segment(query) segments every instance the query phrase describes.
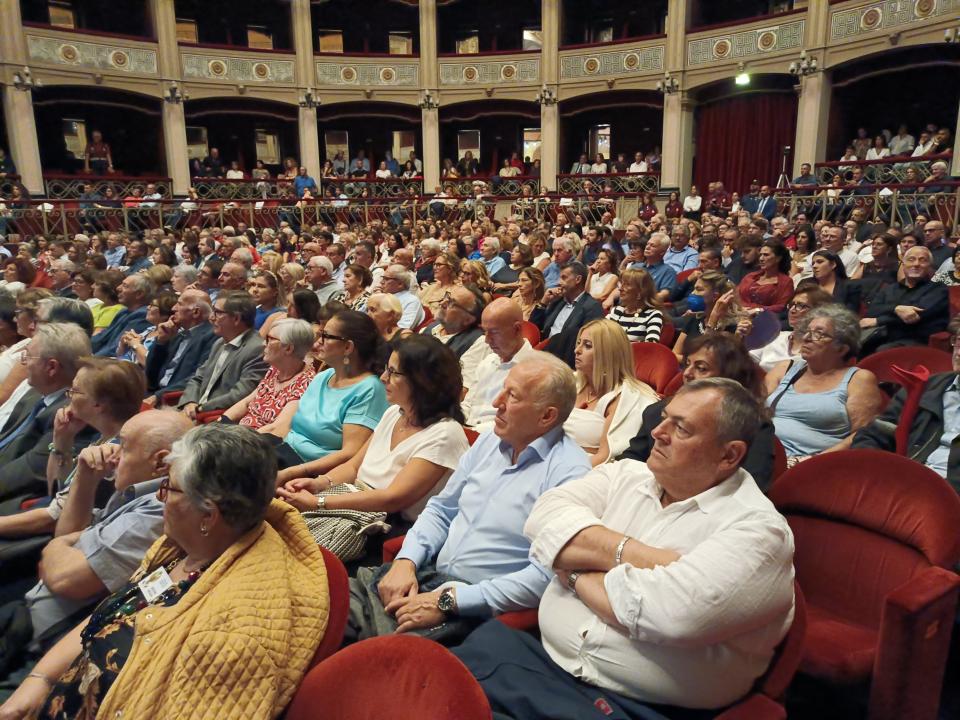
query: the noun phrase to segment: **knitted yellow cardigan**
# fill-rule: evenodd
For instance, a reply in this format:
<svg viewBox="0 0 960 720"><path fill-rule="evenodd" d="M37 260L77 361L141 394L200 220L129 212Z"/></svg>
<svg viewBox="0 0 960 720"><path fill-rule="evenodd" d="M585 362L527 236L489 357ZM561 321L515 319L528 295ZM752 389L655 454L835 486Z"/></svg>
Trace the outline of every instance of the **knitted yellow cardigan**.
<svg viewBox="0 0 960 720"><path fill-rule="evenodd" d="M263 524L243 536L222 554L173 607L147 607L136 615L135 638L130 655L100 707L96 718L223 720L246 720L277 717L291 700L326 629L329 606L327 577L322 555L296 509L274 499ZM148 551L138 576L170 560L182 552L163 535Z"/></svg>

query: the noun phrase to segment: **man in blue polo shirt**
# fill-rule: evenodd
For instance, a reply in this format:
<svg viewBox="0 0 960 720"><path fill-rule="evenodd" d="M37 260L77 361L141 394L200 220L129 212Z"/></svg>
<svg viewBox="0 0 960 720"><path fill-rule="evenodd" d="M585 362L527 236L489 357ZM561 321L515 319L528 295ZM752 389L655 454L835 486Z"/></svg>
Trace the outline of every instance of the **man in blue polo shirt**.
<svg viewBox="0 0 960 720"><path fill-rule="evenodd" d="M315 180L307 174L307 168L303 166L299 167L298 174L294 180L294 189L298 198L302 198L305 191L309 189L315 197L318 195L318 189Z"/></svg>
<svg viewBox="0 0 960 720"><path fill-rule="evenodd" d="M697 250L690 246L686 228L679 226L673 227L671 243L664 257L664 263L672 269L677 274L687 270L696 268L699 262L699 256Z"/></svg>
<svg viewBox="0 0 960 720"><path fill-rule="evenodd" d="M671 244L670 238L664 233L660 232L653 234L647 242L644 248L644 263L634 263L633 267L644 269L649 273L655 284L658 298L664 301L668 299L670 294L676 286L676 271L664 262L664 258Z"/></svg>

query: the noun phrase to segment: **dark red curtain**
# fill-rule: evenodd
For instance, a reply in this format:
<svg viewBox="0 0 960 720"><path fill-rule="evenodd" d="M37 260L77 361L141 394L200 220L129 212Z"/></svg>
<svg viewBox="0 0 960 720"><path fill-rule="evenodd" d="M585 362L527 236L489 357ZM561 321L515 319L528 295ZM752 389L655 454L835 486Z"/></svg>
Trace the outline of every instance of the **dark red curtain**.
<svg viewBox="0 0 960 720"><path fill-rule="evenodd" d="M752 94L718 100L697 109L696 152L694 163L694 178L700 192L705 197L709 181L723 181L726 191L744 193L753 177L772 186L776 183L782 168L782 148L786 145L794 146L798 100L794 92ZM790 156L787 165L789 175L792 161Z"/></svg>

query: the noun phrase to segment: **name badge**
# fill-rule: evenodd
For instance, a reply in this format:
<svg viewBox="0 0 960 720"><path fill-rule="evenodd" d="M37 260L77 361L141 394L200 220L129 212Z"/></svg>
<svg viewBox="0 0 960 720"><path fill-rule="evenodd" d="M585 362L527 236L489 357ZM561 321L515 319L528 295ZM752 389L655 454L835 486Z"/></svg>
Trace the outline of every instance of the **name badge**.
<svg viewBox="0 0 960 720"><path fill-rule="evenodd" d="M138 582L138 586L144 597L148 603L152 603L166 592L173 587L174 583L167 572L165 568L161 566L155 570Z"/></svg>

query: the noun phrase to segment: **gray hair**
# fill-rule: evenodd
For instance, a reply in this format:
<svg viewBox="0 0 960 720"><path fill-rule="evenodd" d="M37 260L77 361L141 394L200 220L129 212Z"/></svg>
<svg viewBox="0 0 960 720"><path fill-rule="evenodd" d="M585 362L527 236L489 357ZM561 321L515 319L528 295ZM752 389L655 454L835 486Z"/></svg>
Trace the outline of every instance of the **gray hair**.
<svg viewBox="0 0 960 720"><path fill-rule="evenodd" d="M415 278L415 275L404 266L399 264L391 264L387 269L393 278L397 279L405 288L409 289Z"/></svg>
<svg viewBox="0 0 960 720"><path fill-rule="evenodd" d="M943 161L937 161L931 164L931 169L941 169L945 171L948 169L947 163Z"/></svg>
<svg viewBox="0 0 960 720"><path fill-rule="evenodd" d="M319 266L324 268L329 275L333 275L333 267L332 262L325 255L314 255L308 263L309 268Z"/></svg>
<svg viewBox="0 0 960 720"><path fill-rule="evenodd" d="M238 247L231 253L230 258L232 261L236 256L245 267L248 270L253 266L253 256L251 251L244 247Z"/></svg>
<svg viewBox="0 0 960 720"><path fill-rule="evenodd" d="M283 345L292 346L295 356L302 360L311 349L315 340L314 332L310 323L301 319L286 318L273 324L271 331Z"/></svg>
<svg viewBox="0 0 960 720"><path fill-rule="evenodd" d="M142 294L145 302L149 302L152 298L155 290L153 282L147 275L140 273L136 273L127 277L132 280L136 291Z"/></svg>
<svg viewBox="0 0 960 720"><path fill-rule="evenodd" d="M175 267L172 274L176 277L180 277L184 279L188 285L195 283L198 277L198 269L192 265L186 264L182 264Z"/></svg>
<svg viewBox="0 0 960 720"><path fill-rule="evenodd" d="M812 320L820 318L827 320L832 324L834 337L833 341L834 345L844 345L848 347L846 358L854 357L859 353L861 345L861 330L857 316L845 307L835 303L829 303L812 309L802 318L796 329L801 335L806 332Z"/></svg>
<svg viewBox="0 0 960 720"><path fill-rule="evenodd" d="M552 249L556 250L558 247L575 253L573 240L567 236L562 236L553 240Z"/></svg>
<svg viewBox="0 0 960 720"><path fill-rule="evenodd" d="M79 368L79 361L83 358L92 354L90 339L86 332L78 325L70 323L46 323L38 326L33 338L36 342L37 354L42 358L56 360L63 370L64 374L72 379L76 374Z"/></svg>
<svg viewBox="0 0 960 720"><path fill-rule="evenodd" d="M42 298L37 305L37 320L42 323L72 323L82 328L88 336L92 336L94 328L94 319L90 307L84 302L78 299L59 297Z"/></svg>
<svg viewBox="0 0 960 720"><path fill-rule="evenodd" d="M277 472L277 463L274 451L262 435L244 426L214 423L193 428L173 444L168 462L187 498L198 509L216 507L226 523L238 532L245 532L257 526L263 519L274 495Z"/></svg>
<svg viewBox="0 0 960 720"><path fill-rule="evenodd" d="M671 242L669 236L664 233L660 232L656 232L651 235L648 242L655 242L659 244L661 248L665 248L669 246Z"/></svg>
<svg viewBox="0 0 960 720"><path fill-rule="evenodd" d="M77 268L76 264L72 261L65 257L52 261L51 266L53 270L58 270L67 272L72 274L72 273L76 272Z"/></svg>
<svg viewBox="0 0 960 720"><path fill-rule="evenodd" d="M729 378L713 377L693 381L685 384L677 391L676 396L702 390L713 390L722 394L722 400L716 407L716 435L719 442L724 443L736 440L743 441L749 447L760 430L762 422L767 418L768 412L762 401L738 382Z"/></svg>
<svg viewBox="0 0 960 720"><path fill-rule="evenodd" d="M438 240L431 238L426 238L420 244L421 254L427 252L431 254L439 254L443 249L442 243Z"/></svg>
<svg viewBox="0 0 960 720"><path fill-rule="evenodd" d="M483 237L482 244L486 245L488 244L494 248L495 252L499 253L501 249L501 245L499 239L495 237L491 236Z"/></svg>
<svg viewBox="0 0 960 720"><path fill-rule="evenodd" d="M571 368L558 358L548 353L541 351L535 351L517 365L535 364L541 367L535 391L535 395L542 406L555 406L558 411L558 419L557 426L562 425L568 418L576 404L577 389L576 378Z"/></svg>

